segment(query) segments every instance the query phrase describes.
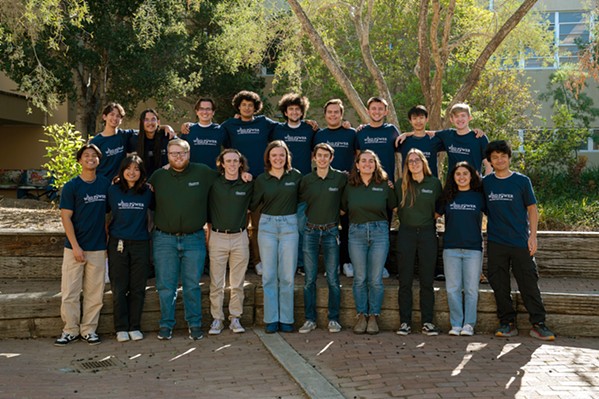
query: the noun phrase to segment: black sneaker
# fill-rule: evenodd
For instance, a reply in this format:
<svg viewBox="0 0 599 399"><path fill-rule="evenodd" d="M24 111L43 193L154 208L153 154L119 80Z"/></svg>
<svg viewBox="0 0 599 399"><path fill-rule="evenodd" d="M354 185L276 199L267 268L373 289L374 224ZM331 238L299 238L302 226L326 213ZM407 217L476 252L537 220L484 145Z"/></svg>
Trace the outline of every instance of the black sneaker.
<svg viewBox="0 0 599 399"><path fill-rule="evenodd" d="M433 323L424 323L422 329L422 333L429 336L435 336L439 335L440 331Z"/></svg>
<svg viewBox="0 0 599 399"><path fill-rule="evenodd" d="M203 332L201 329L201 327L190 327L189 330L189 339L194 340L201 340L203 337Z"/></svg>
<svg viewBox="0 0 599 399"><path fill-rule="evenodd" d="M518 330L515 325L514 323L502 323L496 331L494 336L501 337L513 337L518 335Z"/></svg>
<svg viewBox="0 0 599 399"><path fill-rule="evenodd" d="M545 341L555 341L555 334L546 326L544 322L534 323L530 331L530 336L537 339Z"/></svg>
<svg viewBox="0 0 599 399"><path fill-rule="evenodd" d="M410 324L406 323L401 323L401 325L397 332L396 333L397 335L406 336L410 334L411 332L411 328Z"/></svg>
<svg viewBox="0 0 599 399"><path fill-rule="evenodd" d="M166 327L160 327L157 337L160 340L170 340L172 337L172 331L170 328Z"/></svg>
<svg viewBox="0 0 599 399"><path fill-rule="evenodd" d="M61 335L54 343L55 346L65 346L70 343L76 341L80 339L80 335L73 335L63 332Z"/></svg>
<svg viewBox="0 0 599 399"><path fill-rule="evenodd" d="M435 282L436 281L445 281L446 279L444 274L442 273L440 273L438 274L434 277Z"/></svg>
<svg viewBox="0 0 599 399"><path fill-rule="evenodd" d="M94 332L93 332L82 337L90 345L97 345L101 343L101 341L98 335Z"/></svg>

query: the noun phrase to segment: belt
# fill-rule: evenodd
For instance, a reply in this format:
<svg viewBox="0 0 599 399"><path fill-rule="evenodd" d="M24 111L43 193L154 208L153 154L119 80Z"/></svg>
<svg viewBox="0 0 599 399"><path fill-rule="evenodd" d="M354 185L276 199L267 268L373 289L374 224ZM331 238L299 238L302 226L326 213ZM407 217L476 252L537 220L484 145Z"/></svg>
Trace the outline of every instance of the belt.
<svg viewBox="0 0 599 399"><path fill-rule="evenodd" d="M325 231L338 226L338 224L336 223L322 224L314 224L307 222L306 223L306 227L313 230L318 230Z"/></svg>
<svg viewBox="0 0 599 399"><path fill-rule="evenodd" d="M161 230L158 228L156 228L156 231L160 232L167 235L176 236L185 236L195 234L200 230L194 232L186 233L176 232L178 233L172 233Z"/></svg>
<svg viewBox="0 0 599 399"><path fill-rule="evenodd" d="M225 229L220 229L212 228L210 229L214 232L225 234L235 234L243 232L245 229L246 228L242 228L233 230Z"/></svg>

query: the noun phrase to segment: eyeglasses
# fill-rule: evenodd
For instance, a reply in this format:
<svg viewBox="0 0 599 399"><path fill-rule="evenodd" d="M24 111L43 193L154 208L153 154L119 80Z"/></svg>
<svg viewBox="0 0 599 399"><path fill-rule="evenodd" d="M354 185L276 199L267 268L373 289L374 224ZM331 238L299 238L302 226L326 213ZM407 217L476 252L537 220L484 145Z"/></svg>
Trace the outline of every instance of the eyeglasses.
<svg viewBox="0 0 599 399"><path fill-rule="evenodd" d="M185 151L181 152L168 152L168 155L174 157L181 157L185 156L188 152L189 151Z"/></svg>
<svg viewBox="0 0 599 399"><path fill-rule="evenodd" d="M415 159L410 159L408 160L408 164L417 164L422 162L423 161L419 158Z"/></svg>

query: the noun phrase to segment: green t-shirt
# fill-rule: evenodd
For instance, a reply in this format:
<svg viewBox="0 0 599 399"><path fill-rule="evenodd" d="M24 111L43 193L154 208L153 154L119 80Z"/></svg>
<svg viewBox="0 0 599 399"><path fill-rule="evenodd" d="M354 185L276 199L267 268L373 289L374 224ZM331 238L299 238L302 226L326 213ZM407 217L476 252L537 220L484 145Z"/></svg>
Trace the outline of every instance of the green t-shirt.
<svg viewBox="0 0 599 399"><path fill-rule="evenodd" d="M347 176L343 173L330 167L325 178L320 178L314 170L303 178L300 184L300 202L306 202L307 206L306 213L308 222L315 224L323 224L338 223L342 195L347 182Z"/></svg>
<svg viewBox="0 0 599 399"><path fill-rule="evenodd" d="M433 176L426 176L421 183L414 182L416 198L412 207L409 206L411 200L409 191L408 190L405 207L401 207L402 195L402 188L401 190L402 179L398 179L395 185L395 189L398 200L398 216L401 225L413 227L421 227L434 225L435 217L435 205L441 194L442 188L439 179Z"/></svg>
<svg viewBox="0 0 599 399"><path fill-rule="evenodd" d="M385 221L388 219L387 210L397 207L397 201L395 193L389 186L387 180L377 184L371 182L367 187L363 184L356 186L349 184L345 188L342 199L342 209L349 213L349 219L351 224L359 224L377 221Z"/></svg>
<svg viewBox="0 0 599 399"><path fill-rule="evenodd" d="M295 214L297 211L298 195L300 182L302 178L301 173L296 169L292 169L283 173L283 176L279 179L266 172L258 176L255 182L254 191L250 208L255 211L261 205L263 205L261 212L268 215L279 216Z"/></svg>
<svg viewBox="0 0 599 399"><path fill-rule="evenodd" d="M162 231L169 233L192 233L202 229L207 219L208 193L213 182L220 174L206 165L190 163L186 169L180 172L169 169L157 169L150 178L149 183L154 187L156 208L154 221L157 228Z"/></svg>
<svg viewBox="0 0 599 399"><path fill-rule="evenodd" d="M224 175L220 175L213 183L209 195L209 218L214 229L236 231L246 226L247 216L247 211L251 200L254 182L245 182L240 178L236 180L227 180Z"/></svg>

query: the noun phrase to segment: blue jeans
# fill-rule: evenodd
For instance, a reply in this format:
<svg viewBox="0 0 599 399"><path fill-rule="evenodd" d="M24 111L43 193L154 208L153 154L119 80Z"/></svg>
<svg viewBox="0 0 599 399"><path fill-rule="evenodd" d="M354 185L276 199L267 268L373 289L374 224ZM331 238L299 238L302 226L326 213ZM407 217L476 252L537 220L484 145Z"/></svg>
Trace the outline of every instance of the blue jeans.
<svg viewBox="0 0 599 399"><path fill-rule="evenodd" d="M326 230L313 229L306 227L303 234L303 246L305 275L304 294L305 316L307 320L316 321L316 282L318 271L319 248L322 246L324 261L329 292L328 303L328 319L339 322L340 296L340 285L338 272L339 258L339 230L337 225Z"/></svg>
<svg viewBox="0 0 599 399"><path fill-rule="evenodd" d="M201 301L200 278L203 272L206 251L205 244L205 235L203 230L194 233L178 236L155 230L153 234L153 250L156 278L156 285L159 295L161 314L160 327L174 328L175 322L175 310L179 277L182 282L185 319L190 327L201 327Z"/></svg>
<svg viewBox="0 0 599 399"><path fill-rule="evenodd" d="M299 234L296 214L281 216L262 214L259 223L258 242L263 269L262 279L264 294L264 323L278 322L292 324L294 320L293 306L294 302L294 275L296 270Z"/></svg>
<svg viewBox="0 0 599 399"><path fill-rule="evenodd" d="M305 212L307 208L307 202L300 202L297 207L297 211L296 215L297 215L298 226L299 238L298 245L297 264L297 268L304 268L303 240L304 228L307 221L307 217Z"/></svg>
<svg viewBox="0 0 599 399"><path fill-rule="evenodd" d="M446 281L446 286L450 315L450 320L452 327L463 327L464 324L469 324L474 327L477 319L477 309L479 282L482 269L482 251L478 250L460 249L443 249L443 259ZM463 289L464 300L462 300L462 291Z"/></svg>
<svg viewBox="0 0 599 399"><path fill-rule="evenodd" d="M374 315L380 315L384 291L382 280L382 274L389 248L389 226L387 221L377 221L360 224L350 224L349 233L349 253L354 269L353 293L356 306L357 314Z"/></svg>

